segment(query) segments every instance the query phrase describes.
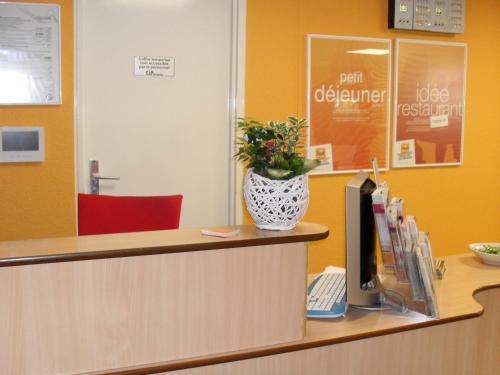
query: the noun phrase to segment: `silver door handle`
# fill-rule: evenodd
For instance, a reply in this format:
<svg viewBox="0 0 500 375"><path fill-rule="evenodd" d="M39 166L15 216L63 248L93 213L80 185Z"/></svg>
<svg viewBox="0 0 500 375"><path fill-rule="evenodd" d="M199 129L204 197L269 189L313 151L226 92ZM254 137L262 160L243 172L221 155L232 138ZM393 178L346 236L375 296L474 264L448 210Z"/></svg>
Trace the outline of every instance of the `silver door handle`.
<svg viewBox="0 0 500 375"><path fill-rule="evenodd" d="M92 177L92 178L100 180L120 180L120 177L114 176L103 176L96 174L95 173Z"/></svg>
<svg viewBox="0 0 500 375"><path fill-rule="evenodd" d="M99 181L102 180L120 180L120 177L116 176L103 176L99 174L99 164L98 160L90 160L89 166L90 172L90 188L91 194L99 194Z"/></svg>

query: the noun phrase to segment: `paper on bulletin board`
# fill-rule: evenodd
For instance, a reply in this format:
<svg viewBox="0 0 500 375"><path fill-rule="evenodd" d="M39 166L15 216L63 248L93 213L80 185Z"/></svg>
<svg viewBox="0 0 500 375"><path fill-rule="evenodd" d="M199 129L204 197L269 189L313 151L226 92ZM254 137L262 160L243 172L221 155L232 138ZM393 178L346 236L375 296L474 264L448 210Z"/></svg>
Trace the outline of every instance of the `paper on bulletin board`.
<svg viewBox="0 0 500 375"><path fill-rule="evenodd" d="M466 45L461 43L435 42L399 39L396 45L396 84L393 141L393 167L416 167L450 165L460 165L463 158L463 130L465 103L466 57ZM410 160L408 154L398 150L410 141L414 144L414 154Z"/></svg>
<svg viewBox="0 0 500 375"><path fill-rule="evenodd" d="M357 172L361 169L372 170L371 160L376 157L379 162L380 170L387 170L388 166L390 83L391 41L387 39L361 38L320 35L308 35L308 119L309 123L308 134L308 156L314 158L319 149L323 154L327 149L332 159L310 174L341 173Z"/></svg>
<svg viewBox="0 0 500 375"><path fill-rule="evenodd" d="M60 66L60 7L56 4L10 3L0 2L0 104L29 104L48 105L61 103Z"/></svg>

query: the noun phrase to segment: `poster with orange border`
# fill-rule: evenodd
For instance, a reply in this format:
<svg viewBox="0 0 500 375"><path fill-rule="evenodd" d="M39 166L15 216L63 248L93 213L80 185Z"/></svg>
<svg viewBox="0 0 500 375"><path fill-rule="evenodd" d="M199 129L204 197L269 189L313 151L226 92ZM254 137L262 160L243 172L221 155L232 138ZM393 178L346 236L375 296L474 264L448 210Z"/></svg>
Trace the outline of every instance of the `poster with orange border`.
<svg viewBox="0 0 500 375"><path fill-rule="evenodd" d="M376 156L380 170L388 170L389 127L391 62L391 40L385 39L322 35L307 35L307 118L309 123L308 132L308 157L321 160L321 165L310 173L315 174L350 173L372 169L371 160Z"/></svg>
<svg viewBox="0 0 500 375"><path fill-rule="evenodd" d="M461 165L463 158L463 144L467 49L466 44L460 43L440 42L404 39L397 39L396 45L395 99L394 108L393 152L392 163L394 168L457 165Z"/></svg>

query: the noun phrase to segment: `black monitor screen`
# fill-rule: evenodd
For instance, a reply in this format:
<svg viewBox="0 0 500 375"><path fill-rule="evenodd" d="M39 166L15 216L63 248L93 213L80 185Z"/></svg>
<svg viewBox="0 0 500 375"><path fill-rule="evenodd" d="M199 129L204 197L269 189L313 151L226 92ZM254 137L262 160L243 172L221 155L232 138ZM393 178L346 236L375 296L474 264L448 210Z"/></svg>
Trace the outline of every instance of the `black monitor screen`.
<svg viewBox="0 0 500 375"><path fill-rule="evenodd" d="M361 187L360 192L360 215L361 221L360 232L360 283L362 288L373 279L377 273L377 269L375 247L375 229L374 216L372 206L372 201L371 194L376 188L375 183L368 178Z"/></svg>

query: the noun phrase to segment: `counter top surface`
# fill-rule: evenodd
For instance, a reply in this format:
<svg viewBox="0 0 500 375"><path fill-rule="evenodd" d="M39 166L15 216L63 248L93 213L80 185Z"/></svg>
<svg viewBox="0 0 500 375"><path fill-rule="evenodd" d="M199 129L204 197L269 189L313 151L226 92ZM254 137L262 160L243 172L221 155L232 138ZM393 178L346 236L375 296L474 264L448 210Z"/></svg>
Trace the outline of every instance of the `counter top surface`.
<svg viewBox="0 0 500 375"><path fill-rule="evenodd" d="M414 312L404 314L391 310L369 312L350 308L346 317L342 318L316 320L308 319L306 325L306 337L300 341L235 352L154 364L110 371L109 374L149 374L258 357L289 352L350 341L426 327L480 316L484 308L472 297L476 292L486 289L500 287L500 268L483 264L477 257L470 253L445 257L447 269L443 280L436 280L436 291L440 315L439 319L435 320Z"/></svg>
<svg viewBox="0 0 500 375"><path fill-rule="evenodd" d="M387 333L400 331L465 319L481 315L484 308L472 297L476 292L493 287L500 287L500 267L489 266L483 263L472 253L445 257L446 270L444 279L435 281L436 293L440 317L436 319L431 319L419 313L411 312L405 314L392 310L377 312L368 312L352 308L345 318L329 320L330 321L308 320L307 327L306 341L315 342L323 340L336 341L348 341L349 337L369 337Z"/></svg>
<svg viewBox="0 0 500 375"><path fill-rule="evenodd" d="M33 264L121 257L207 250L298 242L312 241L327 238L329 233L328 228L322 225L310 223L301 223L293 229L286 231L277 231L259 230L253 225L234 226L240 231L237 236L225 238L206 236L201 234L201 228L192 228L172 230L141 232L73 237L69 237L0 242L0 267Z"/></svg>

